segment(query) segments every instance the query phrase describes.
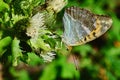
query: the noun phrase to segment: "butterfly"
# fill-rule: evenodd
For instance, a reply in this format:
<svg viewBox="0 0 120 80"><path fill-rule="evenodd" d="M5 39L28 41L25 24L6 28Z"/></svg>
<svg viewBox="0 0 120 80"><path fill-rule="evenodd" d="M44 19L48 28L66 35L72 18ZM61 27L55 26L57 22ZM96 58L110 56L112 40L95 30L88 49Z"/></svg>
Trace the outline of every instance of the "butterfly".
<svg viewBox="0 0 120 80"><path fill-rule="evenodd" d="M63 20L64 28L64 32L62 37L62 41L68 46L75 46L84 44L97 38L102 35L110 28L112 24L112 20L109 16L103 15L99 15L92 13L88 10L74 6L67 8L64 13Z"/></svg>

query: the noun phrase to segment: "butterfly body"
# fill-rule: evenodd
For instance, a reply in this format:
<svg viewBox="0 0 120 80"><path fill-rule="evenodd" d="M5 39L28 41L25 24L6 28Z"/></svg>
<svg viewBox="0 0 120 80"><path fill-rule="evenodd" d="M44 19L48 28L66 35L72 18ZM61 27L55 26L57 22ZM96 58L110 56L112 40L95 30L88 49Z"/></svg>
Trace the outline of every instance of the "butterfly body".
<svg viewBox="0 0 120 80"><path fill-rule="evenodd" d="M112 19L110 17L102 15L98 15L94 14L89 11L88 10L73 6L74 7L67 8L65 11L63 18L64 27L64 31L63 38L62 37L63 42L67 44L69 46L73 46L80 45L93 40L105 33L111 26L112 24Z"/></svg>

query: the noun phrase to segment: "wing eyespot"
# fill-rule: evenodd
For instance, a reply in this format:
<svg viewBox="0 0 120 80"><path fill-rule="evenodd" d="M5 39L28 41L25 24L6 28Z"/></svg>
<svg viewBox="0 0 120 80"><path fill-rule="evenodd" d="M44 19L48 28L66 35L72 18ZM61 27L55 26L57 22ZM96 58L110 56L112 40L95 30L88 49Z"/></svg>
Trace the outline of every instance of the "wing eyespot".
<svg viewBox="0 0 120 80"><path fill-rule="evenodd" d="M94 32L92 33L95 38L96 36L96 32Z"/></svg>
<svg viewBox="0 0 120 80"><path fill-rule="evenodd" d="M85 41L88 39L85 37L84 40Z"/></svg>

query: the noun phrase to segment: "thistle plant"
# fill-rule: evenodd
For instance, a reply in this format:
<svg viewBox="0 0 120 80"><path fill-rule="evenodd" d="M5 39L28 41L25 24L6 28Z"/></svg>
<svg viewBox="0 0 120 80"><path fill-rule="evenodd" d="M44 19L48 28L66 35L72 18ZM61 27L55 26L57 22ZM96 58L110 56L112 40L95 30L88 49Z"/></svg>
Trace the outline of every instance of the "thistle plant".
<svg viewBox="0 0 120 80"><path fill-rule="evenodd" d="M17 66L21 61L28 62L29 60L29 54L27 53L33 53L42 57L42 59L46 62L51 62L56 54L56 47L59 46L55 44L57 43L55 40L55 37L51 37L57 35L53 35L52 29L51 31L50 28L55 24L56 20L57 13L67 4L67 1L65 0L45 0L47 1L41 0L25 0L27 1L21 0L15 0L14 2L10 1L6 2L2 1L0 2L5 5L1 6L0 5L0 42L3 45L0 45L0 54L1 60L5 56L9 55L12 57L11 61L13 66ZM55 43L54 45L50 43L53 41ZM6 3L11 3L11 5L9 5ZM28 57L27 58L24 56L28 55ZM3 15L1 15L1 14L5 14ZM11 53L13 55L10 55ZM10 50L11 52L8 51ZM6 58L8 59L7 56ZM8 47L9 46L11 47Z"/></svg>
<svg viewBox="0 0 120 80"><path fill-rule="evenodd" d="M29 41L29 43L31 46L34 52L35 51L37 53L39 53L41 57L44 57L42 58L46 61L45 62L53 61L51 60L54 59L55 51L54 53L55 49L52 49L49 44L44 42L44 39L42 39L42 35L43 36L47 34L49 34L53 35L51 31L48 30L48 28L50 28L54 23L55 25L55 21L57 13L65 6L67 2L63 0L58 0L60 1L54 0L50 0L46 1L46 3L47 7L45 8L44 6L43 10L41 6L40 6L33 10L36 10L36 12L34 16L30 19L30 24L27 28L27 33L26 31L27 36L30 36L31 37ZM41 10L39 9L40 7L41 9ZM49 35L46 36L49 37ZM38 10L40 11L37 11ZM40 50L41 49L43 50Z"/></svg>

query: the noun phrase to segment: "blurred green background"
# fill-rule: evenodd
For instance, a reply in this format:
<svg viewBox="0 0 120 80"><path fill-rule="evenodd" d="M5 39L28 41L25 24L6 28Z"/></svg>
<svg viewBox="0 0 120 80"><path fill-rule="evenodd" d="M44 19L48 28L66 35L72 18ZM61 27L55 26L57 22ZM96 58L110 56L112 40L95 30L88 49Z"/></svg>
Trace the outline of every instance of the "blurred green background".
<svg viewBox="0 0 120 80"><path fill-rule="evenodd" d="M70 54L63 42L63 44L61 48L55 51L56 52L56 56L54 60L52 62L48 63L44 63L42 59L36 54L32 52L30 46L23 43L20 46L20 44L23 40L25 36L23 36L23 38L19 37L19 34L16 36L20 38L18 39L13 37L13 34L17 34L10 30L11 25L12 26L16 27L17 26L22 27L23 25L27 25L26 22L22 22L22 21L17 24L13 24L23 19L27 21L32 12L32 9L39 4L44 4L44 0L34 0L32 4L26 4L29 6L26 6L25 9L21 9L18 3L20 3L23 1L28 1L26 0L0 0L0 80L52 80L120 80L120 0L68 0L68 4L57 14L56 23L55 25L50 28L50 30L60 36L62 35L63 31L63 27L62 18L64 13L64 9L70 6L77 6L88 9L92 12L96 14L105 15L110 15L113 21L112 27L103 35L97 39L83 45L73 47L73 48ZM57 43L55 42L61 43L61 38L55 39L48 39L47 37L46 41L50 41L50 45L51 44ZM13 12L18 14L18 16L16 20L16 16L12 19L14 20L15 18L15 22L9 19L12 15L13 17L13 13L10 12L14 9L14 11ZM73 59L74 57L77 62L77 66L80 68L76 70L76 66ZM22 29L20 28L16 28L14 29L19 31L17 32L23 33L17 29ZM27 52L22 52L22 50L24 50ZM25 48L26 49L21 49L21 48ZM20 12L23 11L22 13Z"/></svg>

